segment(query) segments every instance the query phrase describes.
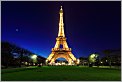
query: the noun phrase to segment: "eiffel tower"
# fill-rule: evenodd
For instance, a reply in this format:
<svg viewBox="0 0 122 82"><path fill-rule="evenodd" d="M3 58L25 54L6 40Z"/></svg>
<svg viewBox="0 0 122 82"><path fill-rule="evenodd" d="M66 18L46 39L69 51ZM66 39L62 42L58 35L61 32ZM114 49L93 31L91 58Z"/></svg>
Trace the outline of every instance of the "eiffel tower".
<svg viewBox="0 0 122 82"><path fill-rule="evenodd" d="M58 37L56 39L56 43L54 48L52 48L52 52L51 53L46 60L46 63L51 65L54 64L56 59L60 58L64 58L68 61L68 65L75 65L79 63L72 53L71 50L71 48L69 48L67 42L66 43L66 38L64 33L64 29L63 16L63 12L62 5L59 13L60 14L59 27Z"/></svg>

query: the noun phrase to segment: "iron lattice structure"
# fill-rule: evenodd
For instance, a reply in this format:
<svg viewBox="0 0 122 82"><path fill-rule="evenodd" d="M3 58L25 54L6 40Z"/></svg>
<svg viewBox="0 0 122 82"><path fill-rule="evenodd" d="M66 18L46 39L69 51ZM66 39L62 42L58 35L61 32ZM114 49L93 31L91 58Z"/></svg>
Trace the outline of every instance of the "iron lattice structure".
<svg viewBox="0 0 122 82"><path fill-rule="evenodd" d="M78 64L78 62L76 58L74 56L71 51L71 48L69 48L67 42L66 43L66 38L64 33L64 29L63 16L63 12L62 5L59 13L60 14L59 27L58 37L56 39L56 43L54 48L52 48L52 52L51 53L46 60L46 63L51 65L54 64L56 59L60 58L64 58L68 61L68 65L74 65ZM62 45L62 49L61 47Z"/></svg>

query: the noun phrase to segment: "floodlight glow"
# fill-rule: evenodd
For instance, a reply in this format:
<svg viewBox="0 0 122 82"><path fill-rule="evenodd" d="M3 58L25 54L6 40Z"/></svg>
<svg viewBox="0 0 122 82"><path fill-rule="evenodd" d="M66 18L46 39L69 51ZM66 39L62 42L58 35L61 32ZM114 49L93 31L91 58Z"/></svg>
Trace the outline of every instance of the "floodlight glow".
<svg viewBox="0 0 122 82"><path fill-rule="evenodd" d="M30 58L35 59L37 58L37 55L34 55Z"/></svg>
<svg viewBox="0 0 122 82"><path fill-rule="evenodd" d="M33 62L36 63L37 61L37 55L32 55L31 57Z"/></svg>
<svg viewBox="0 0 122 82"><path fill-rule="evenodd" d="M91 62L95 62L97 58L99 55L97 54L91 54L89 58L90 63Z"/></svg>
<svg viewBox="0 0 122 82"><path fill-rule="evenodd" d="M95 56L95 54L93 54L92 53L91 58L94 58Z"/></svg>
<svg viewBox="0 0 122 82"><path fill-rule="evenodd" d="M27 63L29 62L25 62L25 65L29 64Z"/></svg>
<svg viewBox="0 0 122 82"><path fill-rule="evenodd" d="M80 59L77 59L77 64L81 63L80 62Z"/></svg>

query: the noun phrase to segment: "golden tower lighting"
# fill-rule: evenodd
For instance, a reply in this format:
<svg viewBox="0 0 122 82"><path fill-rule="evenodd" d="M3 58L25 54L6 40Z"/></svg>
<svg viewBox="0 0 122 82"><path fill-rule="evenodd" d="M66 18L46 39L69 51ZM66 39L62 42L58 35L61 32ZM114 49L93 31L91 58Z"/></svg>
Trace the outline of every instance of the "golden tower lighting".
<svg viewBox="0 0 122 82"><path fill-rule="evenodd" d="M50 65L54 65L53 64L55 65L55 60L59 58L64 58L68 61L68 65L74 65L78 64L78 62L76 58L74 56L71 51L71 48L69 48L67 42L66 43L66 38L64 33L64 29L63 16L63 10L61 5L61 8L59 12L60 16L59 24L59 28L58 37L56 39L56 43L54 47L53 49L52 47L52 52L51 53L46 60L46 63ZM62 49L61 47L62 45Z"/></svg>

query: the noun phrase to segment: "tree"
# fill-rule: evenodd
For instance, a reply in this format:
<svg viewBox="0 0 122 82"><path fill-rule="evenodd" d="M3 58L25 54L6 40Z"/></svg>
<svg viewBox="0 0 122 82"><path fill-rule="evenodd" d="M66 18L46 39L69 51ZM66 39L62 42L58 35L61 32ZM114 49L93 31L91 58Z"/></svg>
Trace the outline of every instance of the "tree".
<svg viewBox="0 0 122 82"><path fill-rule="evenodd" d="M39 64L43 63L41 64L45 65L46 58L39 56L37 56L37 60L38 64Z"/></svg>
<svg viewBox="0 0 122 82"><path fill-rule="evenodd" d="M9 65L13 66L11 65L15 65L15 64L20 66L21 67L23 61L25 61L25 56L26 56L26 60L29 61L29 58L28 60L29 57L27 59L27 56L32 55L30 54L34 54L33 53L26 49L20 47L12 43L6 42L1 42L2 46L1 44L1 51L2 49L1 55L2 65L5 65L7 68ZM17 53L18 57L19 58L14 58L14 53Z"/></svg>
<svg viewBox="0 0 122 82"><path fill-rule="evenodd" d="M78 58L80 59L80 63L84 66L84 65L88 64L88 58L82 57Z"/></svg>
<svg viewBox="0 0 122 82"><path fill-rule="evenodd" d="M12 62L13 60L12 52L11 54L12 48L11 49L12 46L7 42L1 42L1 64L5 66L7 69L8 67Z"/></svg>
<svg viewBox="0 0 122 82"><path fill-rule="evenodd" d="M106 50L104 50L103 53L107 55L107 60L108 58L110 69L111 67L111 58L110 53L111 55L112 50L108 49Z"/></svg>
<svg viewBox="0 0 122 82"><path fill-rule="evenodd" d="M108 58L106 57L102 57L101 60L102 64L106 66L109 65L108 60Z"/></svg>
<svg viewBox="0 0 122 82"><path fill-rule="evenodd" d="M110 68L111 68L112 64L112 62L117 62L118 63L122 60L120 59L121 57L121 49L106 49L108 50L104 50L103 53L107 56L105 56L108 60Z"/></svg>
<svg viewBox="0 0 122 82"><path fill-rule="evenodd" d="M99 66L99 55L95 53L96 54L90 54L89 58L88 56L89 62L89 67L92 67L95 62L97 62L97 66Z"/></svg>

